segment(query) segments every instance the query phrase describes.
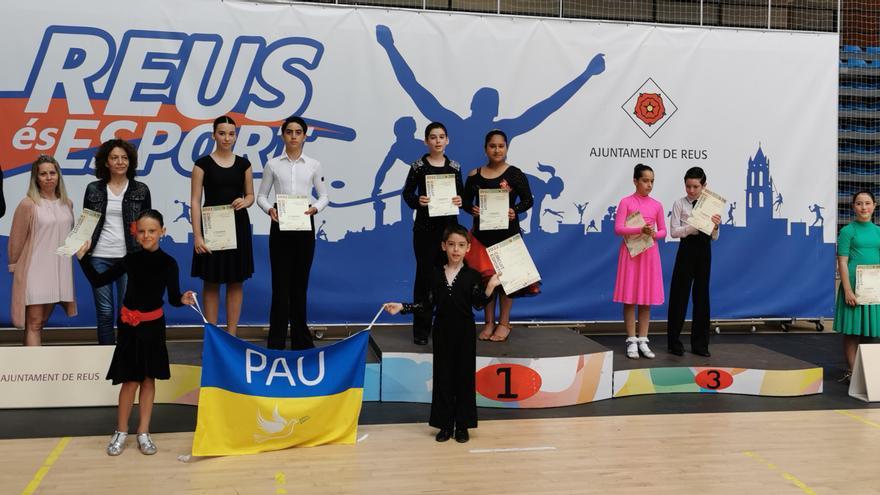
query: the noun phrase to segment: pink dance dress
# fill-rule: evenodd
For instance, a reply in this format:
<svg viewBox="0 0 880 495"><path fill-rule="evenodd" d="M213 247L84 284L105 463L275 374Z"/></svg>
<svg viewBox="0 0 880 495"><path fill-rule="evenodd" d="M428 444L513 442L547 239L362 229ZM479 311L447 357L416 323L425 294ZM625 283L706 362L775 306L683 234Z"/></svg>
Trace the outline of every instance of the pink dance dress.
<svg viewBox="0 0 880 495"><path fill-rule="evenodd" d="M664 301L664 285L658 244L655 244L647 250L632 258L622 240L619 251L617 274L613 296L613 302L641 305L661 305ZM622 199L616 211L615 224L615 233L622 236L641 233L641 228L625 227L625 222L628 215L636 211L640 211L646 223L656 225L655 240L664 239L666 235L665 216L661 203L650 197L635 193Z"/></svg>

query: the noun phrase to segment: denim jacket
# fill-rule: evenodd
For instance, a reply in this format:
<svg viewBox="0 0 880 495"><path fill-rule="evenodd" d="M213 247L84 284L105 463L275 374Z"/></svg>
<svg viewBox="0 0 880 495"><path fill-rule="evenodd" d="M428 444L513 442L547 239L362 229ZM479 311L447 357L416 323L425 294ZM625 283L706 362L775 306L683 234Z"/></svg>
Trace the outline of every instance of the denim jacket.
<svg viewBox="0 0 880 495"><path fill-rule="evenodd" d="M135 221L141 212L151 208L151 197L149 189L146 184L130 179L127 190L124 194L122 202L122 211L126 251L130 253L141 249L135 238ZM101 213L101 217L92 235L90 253L96 246L103 228L108 200L107 181L101 180L89 183L84 194L83 207Z"/></svg>

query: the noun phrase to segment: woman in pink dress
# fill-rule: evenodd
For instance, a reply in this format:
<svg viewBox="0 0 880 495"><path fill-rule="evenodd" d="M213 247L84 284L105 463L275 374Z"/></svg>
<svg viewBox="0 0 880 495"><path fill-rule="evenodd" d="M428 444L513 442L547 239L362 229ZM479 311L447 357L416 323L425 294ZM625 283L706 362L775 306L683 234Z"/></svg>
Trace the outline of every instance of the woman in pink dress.
<svg viewBox="0 0 880 495"><path fill-rule="evenodd" d="M77 312L74 295L71 257L57 255L56 250L65 240L73 225L72 203L68 198L57 161L52 156L42 155L33 163L26 197L21 201L15 211L8 241L9 271L13 273L11 312L12 322L18 328L25 328L24 345L37 346L41 344L41 332L57 302L63 306L68 316L75 316Z"/></svg>
<svg viewBox="0 0 880 495"><path fill-rule="evenodd" d="M626 356L635 360L640 354L652 360L655 356L648 345L648 335L651 305L661 305L664 301L664 293L661 263L658 245L654 243L651 247L635 256L631 256L624 240L620 245L617 275L613 297L613 302L624 303L624 319L627 336ZM615 234L623 236L648 235L657 240L665 238L666 231L664 210L661 203L650 197L654 181L654 173L651 167L639 163L634 169L633 182L636 188L635 193L621 199L615 216ZM639 211L646 224L641 227L625 227L627 216ZM636 306L638 306L638 332L636 332Z"/></svg>

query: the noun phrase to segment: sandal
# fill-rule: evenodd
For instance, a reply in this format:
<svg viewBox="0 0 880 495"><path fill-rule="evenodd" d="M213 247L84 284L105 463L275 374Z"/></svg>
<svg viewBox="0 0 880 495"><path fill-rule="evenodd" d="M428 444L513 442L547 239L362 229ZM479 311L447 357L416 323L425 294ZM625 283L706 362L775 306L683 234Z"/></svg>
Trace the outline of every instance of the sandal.
<svg viewBox="0 0 880 495"><path fill-rule="evenodd" d="M479 334L478 339L482 341L490 341L496 328L494 322L492 323L488 323L484 324L484 330Z"/></svg>
<svg viewBox="0 0 880 495"><path fill-rule="evenodd" d="M511 332L511 328L510 328L509 324L499 323L496 328L494 333L490 338L491 341L496 342L505 342L508 338ZM501 332L498 330L502 328L506 329L506 332Z"/></svg>

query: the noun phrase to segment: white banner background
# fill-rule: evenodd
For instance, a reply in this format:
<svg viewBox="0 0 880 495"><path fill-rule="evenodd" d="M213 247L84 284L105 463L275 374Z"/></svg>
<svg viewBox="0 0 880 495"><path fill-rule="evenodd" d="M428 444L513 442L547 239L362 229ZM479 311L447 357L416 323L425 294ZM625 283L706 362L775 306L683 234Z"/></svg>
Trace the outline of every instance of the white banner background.
<svg viewBox="0 0 880 495"><path fill-rule="evenodd" d="M400 222L399 196L384 198L384 227L376 228L374 181L386 155L399 157L380 185L383 194L400 189L408 169L404 162L419 157L423 128L432 118L444 121L450 129L450 155L469 169L481 164L483 134L496 126L511 134L509 161L544 182L539 214L542 233L530 227L531 215L522 224L545 281L544 295L515 306L515 319L595 320L620 318L610 298L618 241L600 222L608 209L632 191L632 165L644 161L656 170L654 196L668 209L683 192L682 174L692 165L705 168L711 188L737 205L730 228L716 245L713 273L713 317L829 315L833 304L833 243L836 233L837 35L706 29L297 5L269 5L234 2L161 0L145 5L127 0L87 5L45 0L6 6L9 27L0 33L0 54L8 67L0 77L0 105L4 110L0 148L9 213L0 222L0 232L8 233L12 210L25 192L28 164L40 151L58 154L77 211L90 175L81 175L109 122L133 121L122 137L140 140L142 178L151 188L155 207L165 213L171 242L162 244L189 273L189 228L176 201L189 201L188 173L194 157L208 150L211 119L233 111L242 125L236 150L247 155L257 172L280 144L268 142L280 120L295 111L326 131L315 132L305 151L323 162L333 204L363 202L358 206L328 208L317 217L328 242L319 242L312 274L310 320L326 322L363 321L379 300L408 298L414 269L408 226ZM813 224L813 205L821 206L825 225L802 244L757 230L747 237L746 165L760 148L769 159L774 185L785 200L772 218ZM255 206L249 210L254 227L258 274L247 284L243 322L265 322L268 317L267 217ZM675 106L649 138L623 107L649 78ZM763 293L741 289L757 285L779 295L785 281L762 268L749 271L744 253L811 273L793 276L810 298L787 291L781 301L768 301ZM387 26L404 61L424 90L418 105L410 95L423 90L399 83L385 49L377 40L377 26ZM207 95L229 103L209 107L195 100L211 55L210 40L223 40L216 67L208 71ZM91 297L82 279L78 281L81 315L72 321L56 315L55 324L94 325ZM555 94L576 78L600 52L606 69L564 97ZM658 158L610 158L601 156L609 147L657 150ZM497 116L470 107L476 93L486 105L484 88L495 88L499 99ZM592 219L600 233L589 230L581 247L554 234L586 228ZM676 244L662 246L667 284ZM169 158L151 157L149 151L166 149L179 140L183 143ZM167 142L144 129L147 123L171 131ZM68 81L51 106L47 97L59 79ZM244 41L237 64L228 63L236 39ZM34 118L35 139L16 140ZM553 167L565 188L558 192L549 171L538 163ZM85 129L72 133L75 120L102 121ZM54 146L35 149L57 127ZM805 225L786 226L793 236L804 237ZM189 314L171 311L171 321L190 321ZM51 26L78 34L48 36ZM0 297L8 300L9 280L1 281ZM225 91L220 81L228 68L232 75ZM185 288L199 288L200 282L185 279ZM2 308L0 321L9 324L8 309ZM581 217L574 204L588 203Z"/></svg>

